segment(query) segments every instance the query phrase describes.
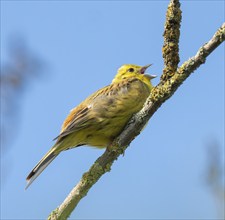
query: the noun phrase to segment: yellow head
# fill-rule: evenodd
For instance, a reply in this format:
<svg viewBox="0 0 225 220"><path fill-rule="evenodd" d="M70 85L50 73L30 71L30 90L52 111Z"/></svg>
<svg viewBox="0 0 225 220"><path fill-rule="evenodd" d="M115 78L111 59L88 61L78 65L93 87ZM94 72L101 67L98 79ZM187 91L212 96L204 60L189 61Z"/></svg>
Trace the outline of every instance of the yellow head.
<svg viewBox="0 0 225 220"><path fill-rule="evenodd" d="M145 83L149 85L150 84L151 86L150 80L156 77L155 75L151 75L145 74L146 69L152 65L141 66L130 64L126 64L122 66L118 69L118 70L116 75L112 82L113 83L115 83L128 78L133 78L133 77L137 78Z"/></svg>

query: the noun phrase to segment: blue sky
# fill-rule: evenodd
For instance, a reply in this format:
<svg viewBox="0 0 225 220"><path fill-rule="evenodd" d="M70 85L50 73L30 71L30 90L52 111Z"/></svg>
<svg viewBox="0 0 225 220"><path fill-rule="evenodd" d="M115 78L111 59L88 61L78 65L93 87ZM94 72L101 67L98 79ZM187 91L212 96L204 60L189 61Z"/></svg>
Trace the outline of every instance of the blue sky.
<svg viewBox="0 0 225 220"><path fill-rule="evenodd" d="M96 90L110 83L121 64L130 63L141 65L153 64L148 73L160 75L164 66L161 51L163 40L162 35L168 1L1 1L1 63L8 62L7 45L9 37L18 35L23 36L29 46L47 65L44 75L27 87L19 101L21 111L17 134L13 143L7 152L1 155L1 219L45 219L64 199L83 174L103 151L87 147L82 147L62 153L25 192L25 178L33 167L53 144L52 139L58 135L62 123L69 111ZM72 215L72 219L135 219L216 219L218 215L215 200L205 182L205 174L207 167L207 144L216 140L223 154L224 148L224 43L210 55L205 64L201 66L155 114L143 132L135 139L127 150L124 157L120 157L113 165L111 172L103 176L80 203ZM183 1L181 6L183 13L180 42L180 64L195 54L199 47L209 40L214 33L224 21L224 1ZM152 82L155 86L159 81L159 77ZM221 155L223 162L225 157Z"/></svg>

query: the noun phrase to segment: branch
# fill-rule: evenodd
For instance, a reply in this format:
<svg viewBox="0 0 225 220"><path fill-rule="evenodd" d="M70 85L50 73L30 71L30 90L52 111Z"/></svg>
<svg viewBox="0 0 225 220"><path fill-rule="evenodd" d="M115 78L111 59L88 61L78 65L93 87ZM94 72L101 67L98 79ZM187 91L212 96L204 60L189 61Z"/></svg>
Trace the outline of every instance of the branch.
<svg viewBox="0 0 225 220"><path fill-rule="evenodd" d="M174 74L177 69L179 61L180 61L179 54L179 45L180 29L180 25L182 16L181 15L182 13L180 9L180 4L178 0L171 0L170 4L168 5L168 9L167 9L165 26L163 37L164 35L164 44L162 49L164 61L164 66L163 73L160 80L164 81L168 79Z"/></svg>
<svg viewBox="0 0 225 220"><path fill-rule="evenodd" d="M152 91L144 106L140 112L133 116L124 130L113 142L110 146L108 146L103 155L99 157L91 167L88 172L84 173L81 179L61 205L57 209L52 212L48 218L50 220L58 220L67 219L82 198L86 196L89 190L99 179L104 173L109 172L113 163L126 149L131 142L141 131L145 125L152 116L163 103L172 96L177 89L185 80L192 72L205 62L207 56L222 43L225 39L225 24L223 24L221 28L217 31L210 41L200 48L196 55L184 63L171 75L164 77L161 81ZM172 2L178 2L173 0L172 0Z"/></svg>

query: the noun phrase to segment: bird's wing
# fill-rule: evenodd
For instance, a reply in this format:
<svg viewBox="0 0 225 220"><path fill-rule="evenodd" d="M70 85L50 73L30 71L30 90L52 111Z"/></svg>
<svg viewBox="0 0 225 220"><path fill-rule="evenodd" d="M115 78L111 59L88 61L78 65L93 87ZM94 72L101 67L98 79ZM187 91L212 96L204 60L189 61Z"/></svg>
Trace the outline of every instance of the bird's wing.
<svg viewBox="0 0 225 220"><path fill-rule="evenodd" d="M90 96L79 105L70 111L69 115L67 117L64 122L62 126L61 132L54 140L58 139L58 140L74 132L84 128L86 127L95 121L91 113L93 108L93 103L92 103L97 97L99 98L103 96L106 96L107 91L108 91L110 86L107 86L97 91L93 94Z"/></svg>
<svg viewBox="0 0 225 220"><path fill-rule="evenodd" d="M71 110L70 114L68 115L63 124L61 132L61 133L53 140L58 139L58 140L70 134L75 131L77 131L83 128L85 128L90 121L93 120L90 116L91 106L79 106Z"/></svg>

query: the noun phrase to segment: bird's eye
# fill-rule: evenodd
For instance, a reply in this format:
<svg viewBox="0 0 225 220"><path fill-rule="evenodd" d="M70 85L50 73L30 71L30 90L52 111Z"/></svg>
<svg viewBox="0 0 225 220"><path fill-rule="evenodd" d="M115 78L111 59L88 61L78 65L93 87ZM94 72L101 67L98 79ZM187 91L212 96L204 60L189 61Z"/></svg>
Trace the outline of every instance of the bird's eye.
<svg viewBox="0 0 225 220"><path fill-rule="evenodd" d="M134 68L130 68L129 67L128 72L134 72Z"/></svg>

